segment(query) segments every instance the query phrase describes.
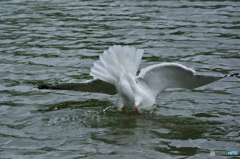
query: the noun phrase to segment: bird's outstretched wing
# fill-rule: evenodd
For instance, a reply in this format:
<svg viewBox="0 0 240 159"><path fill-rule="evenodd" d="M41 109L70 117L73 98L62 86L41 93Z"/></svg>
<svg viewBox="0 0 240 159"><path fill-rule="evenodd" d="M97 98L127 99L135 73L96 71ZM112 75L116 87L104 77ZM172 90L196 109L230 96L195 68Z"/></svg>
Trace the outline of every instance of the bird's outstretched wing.
<svg viewBox="0 0 240 159"><path fill-rule="evenodd" d="M86 92L90 92L103 93L113 95L117 93L115 86L113 85L98 79L94 79L89 81L81 83L64 83L54 84L38 86L37 88L40 89L50 89L67 90L72 90Z"/></svg>
<svg viewBox="0 0 240 159"><path fill-rule="evenodd" d="M218 75L204 75L196 74L196 72L195 71L180 64L174 63L160 63L162 64L153 65L142 69L137 80L139 82L148 86L151 91L152 91L153 95L158 96L158 94L162 91L167 88L184 88L191 89L199 87L213 82L228 76L229 75L216 76ZM240 75L238 74L232 74L231 76Z"/></svg>

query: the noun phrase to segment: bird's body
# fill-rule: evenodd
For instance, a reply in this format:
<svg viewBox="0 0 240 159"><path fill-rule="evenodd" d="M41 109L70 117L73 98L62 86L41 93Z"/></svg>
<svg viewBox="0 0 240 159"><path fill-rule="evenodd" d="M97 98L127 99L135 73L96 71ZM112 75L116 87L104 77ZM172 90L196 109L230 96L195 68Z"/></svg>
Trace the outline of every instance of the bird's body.
<svg viewBox="0 0 240 159"><path fill-rule="evenodd" d="M191 89L199 87L208 84L225 77L239 75L238 73L230 75L218 75L220 76L212 75L201 75L196 73L195 71L180 64L174 63L163 63L149 66L141 70L138 76L137 75L138 68L144 51L140 49L135 49L134 47L124 46L125 47L114 45L104 52L94 64L93 68L92 68L90 73L95 79L92 80L85 83L67 83L52 85L46 85L37 87L40 89L58 89L77 90L91 92L100 92L109 94L113 94L117 93L120 99L120 103L118 106L118 110L121 110L124 106L131 110L135 110L140 113L145 110L151 110L155 102L156 97L166 88L184 88Z"/></svg>
<svg viewBox="0 0 240 159"><path fill-rule="evenodd" d="M153 105L155 102L155 98L148 89L148 88L143 85L137 81L137 77L136 74L144 51L140 49L138 50L133 47L125 46L126 47L116 46L111 47L101 55L98 61L94 62L94 66L91 70L90 74L95 78L99 79L114 85L116 89L120 99L119 109L120 111L122 107L126 107L130 109L135 109L140 112L139 109Z"/></svg>
<svg viewBox="0 0 240 159"><path fill-rule="evenodd" d="M120 102L119 110L121 110L121 108L125 106L131 110L132 110L136 109L139 113L140 111L140 110L145 108L146 109L152 106L155 102L155 98L156 98L149 89L149 88L145 86L140 82L139 83L137 78L132 76L130 78L126 76L127 77L121 77L119 84L117 87L118 93L120 100L121 104Z"/></svg>

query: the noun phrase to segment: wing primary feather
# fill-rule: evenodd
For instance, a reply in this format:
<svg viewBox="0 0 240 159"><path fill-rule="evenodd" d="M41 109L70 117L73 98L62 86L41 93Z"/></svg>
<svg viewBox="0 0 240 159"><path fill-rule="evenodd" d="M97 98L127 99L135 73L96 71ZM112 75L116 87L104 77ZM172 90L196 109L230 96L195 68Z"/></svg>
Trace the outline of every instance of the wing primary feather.
<svg viewBox="0 0 240 159"><path fill-rule="evenodd" d="M78 83L61 83L55 84L43 85L36 87L39 89L49 89L66 90L70 90L86 92L90 92L103 93L113 95L115 95L117 92L115 88L115 86L101 80L97 79L93 79L86 82Z"/></svg>
<svg viewBox="0 0 240 159"><path fill-rule="evenodd" d="M170 88L184 88L191 89L199 87L213 82L223 78L223 76L209 75L204 75L196 74L196 72L192 69L177 63L160 63L162 64L153 65L146 68L142 69L139 75L145 82L148 86L154 93L155 96L158 96L159 93L165 89ZM233 77L237 74L232 74Z"/></svg>

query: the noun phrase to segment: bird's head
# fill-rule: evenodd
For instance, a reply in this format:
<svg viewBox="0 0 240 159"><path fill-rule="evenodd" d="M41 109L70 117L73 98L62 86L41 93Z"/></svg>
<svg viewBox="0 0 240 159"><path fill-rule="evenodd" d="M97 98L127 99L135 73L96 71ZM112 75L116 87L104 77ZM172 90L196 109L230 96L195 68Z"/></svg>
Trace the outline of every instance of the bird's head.
<svg viewBox="0 0 240 159"><path fill-rule="evenodd" d="M140 114L144 114L139 110L142 108L143 103L143 99L139 96L137 97L135 97L135 106L134 106L136 111Z"/></svg>
<svg viewBox="0 0 240 159"><path fill-rule="evenodd" d="M155 107L151 107L155 104L155 98L154 98L151 96L147 94L146 93L143 97L143 95L139 96L135 96L135 102L134 106L136 111L140 114L143 114L143 111L148 110L148 111L152 109L153 108Z"/></svg>

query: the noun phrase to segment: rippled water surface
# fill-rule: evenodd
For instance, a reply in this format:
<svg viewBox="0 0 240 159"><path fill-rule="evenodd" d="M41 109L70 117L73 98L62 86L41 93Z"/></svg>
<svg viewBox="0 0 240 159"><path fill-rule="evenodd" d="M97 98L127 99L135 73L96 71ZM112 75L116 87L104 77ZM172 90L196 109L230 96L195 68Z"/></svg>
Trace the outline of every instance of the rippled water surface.
<svg viewBox="0 0 240 159"><path fill-rule="evenodd" d="M209 156L210 150L240 151L240 78L227 78L194 90L179 89L163 91L157 99L157 107L154 113L146 115L130 114L126 116L118 112L115 107L118 102L117 96L93 93L87 93L75 91L43 90L39 91L36 86L43 84L62 82L80 82L92 78L89 74L92 64L104 50L115 44L132 46L144 49L145 53L140 68L163 62L177 62L187 66L201 73L212 74L223 74L240 72L240 2L236 0L228 1L213 0L209 1L117 1L106 0L98 1L58 0L49 1L39 0L0 0L0 7L0 158L135 158L218 158Z"/></svg>

